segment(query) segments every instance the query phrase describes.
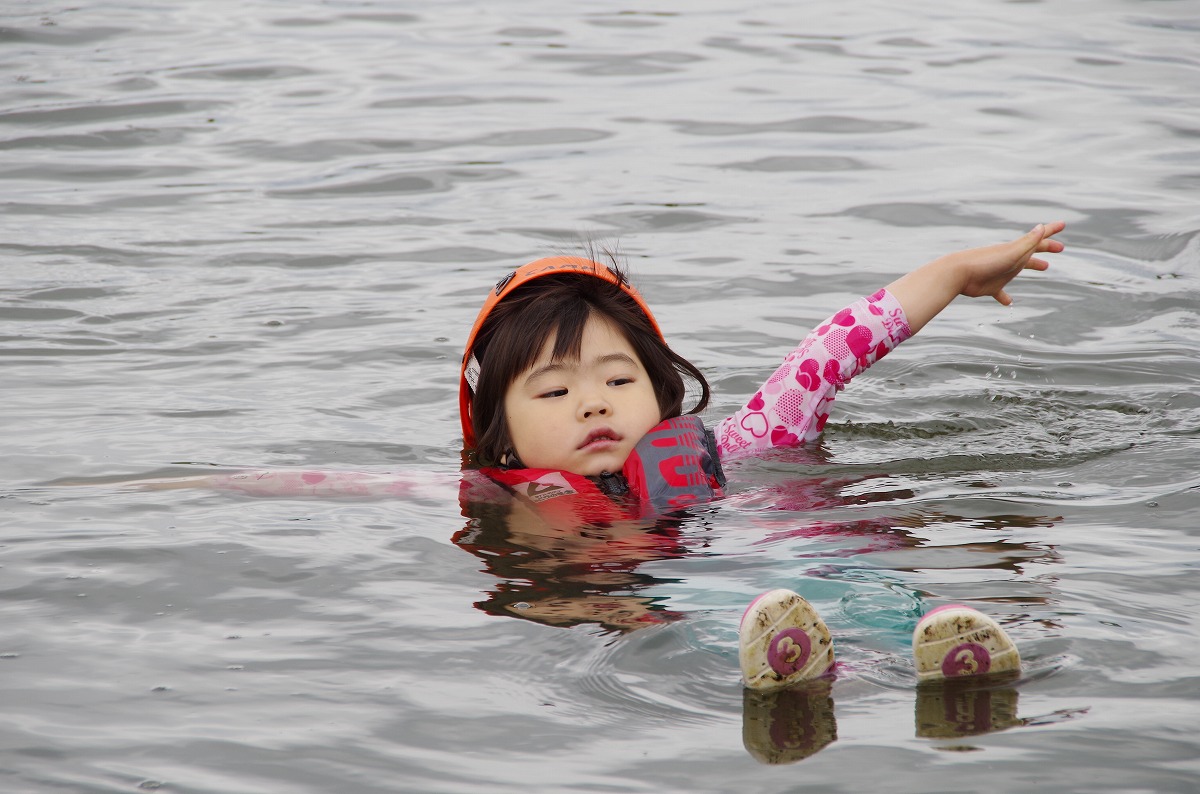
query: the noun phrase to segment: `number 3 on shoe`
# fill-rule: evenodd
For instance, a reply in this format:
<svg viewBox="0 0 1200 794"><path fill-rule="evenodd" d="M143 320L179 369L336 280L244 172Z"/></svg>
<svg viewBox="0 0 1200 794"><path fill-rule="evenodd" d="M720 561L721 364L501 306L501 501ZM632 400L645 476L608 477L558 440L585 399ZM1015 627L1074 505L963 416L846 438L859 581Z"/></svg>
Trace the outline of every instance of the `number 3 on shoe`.
<svg viewBox="0 0 1200 794"><path fill-rule="evenodd" d="M975 609L959 605L948 605L932 610L921 619L913 633L913 651L918 677L920 681L978 676L1019 670L1021 665L1019 653L1013 641L994 620Z"/></svg>
<svg viewBox="0 0 1200 794"><path fill-rule="evenodd" d="M834 661L832 640L828 629L814 608L803 598L790 590L778 589L762 594L751 603L744 613L739 628L739 660L745 685L750 689L761 690L779 689L795 683L820 677L832 667Z"/></svg>

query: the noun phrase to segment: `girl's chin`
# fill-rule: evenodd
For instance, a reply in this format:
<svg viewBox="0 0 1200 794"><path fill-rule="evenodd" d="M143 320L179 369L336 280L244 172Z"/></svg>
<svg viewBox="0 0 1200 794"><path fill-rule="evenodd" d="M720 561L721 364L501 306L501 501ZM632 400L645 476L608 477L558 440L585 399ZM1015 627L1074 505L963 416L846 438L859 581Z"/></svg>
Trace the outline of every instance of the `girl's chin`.
<svg viewBox="0 0 1200 794"><path fill-rule="evenodd" d="M583 465L577 467L571 472L584 476L598 476L605 473L618 473L622 470L625 461L617 455L607 455L590 459Z"/></svg>
<svg viewBox="0 0 1200 794"><path fill-rule="evenodd" d="M583 456L566 456L566 459L539 459L535 457L528 460L521 458L522 462L526 467L534 469L544 469L564 471L581 476L598 476L607 472L620 473L628 456L627 452L623 456L619 450L608 452Z"/></svg>

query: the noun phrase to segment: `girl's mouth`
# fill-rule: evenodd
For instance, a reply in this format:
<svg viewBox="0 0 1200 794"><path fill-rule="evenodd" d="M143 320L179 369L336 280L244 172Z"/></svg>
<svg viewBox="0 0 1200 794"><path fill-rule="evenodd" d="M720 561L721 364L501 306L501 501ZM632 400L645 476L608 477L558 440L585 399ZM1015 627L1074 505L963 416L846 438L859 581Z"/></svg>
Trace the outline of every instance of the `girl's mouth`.
<svg viewBox="0 0 1200 794"><path fill-rule="evenodd" d="M622 436L609 428L597 428L589 433L585 440L578 448L580 450L592 448L599 448L617 443L622 440Z"/></svg>

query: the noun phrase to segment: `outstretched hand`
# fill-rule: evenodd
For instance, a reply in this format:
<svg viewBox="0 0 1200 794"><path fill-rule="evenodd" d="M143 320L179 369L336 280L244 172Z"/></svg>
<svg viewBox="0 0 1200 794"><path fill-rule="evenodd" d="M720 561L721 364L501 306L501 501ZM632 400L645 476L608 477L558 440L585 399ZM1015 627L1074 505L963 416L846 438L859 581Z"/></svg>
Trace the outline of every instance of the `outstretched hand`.
<svg viewBox="0 0 1200 794"><path fill-rule="evenodd" d="M1063 221L1056 221L1048 224L1040 224L1021 237L1009 242L952 253L942 258L963 271L965 278L960 294L970 297L990 296L1006 307L1014 302L1004 287L1023 270L1045 271L1050 266L1047 261L1033 256L1037 253L1061 253L1065 247L1063 243L1052 238L1066 227Z"/></svg>
<svg viewBox="0 0 1200 794"><path fill-rule="evenodd" d="M1050 266L1048 262L1035 256L1040 253L1061 253L1065 244L1053 238L1066 227L1063 221L1037 225L1028 233L1009 242L955 252L941 257L911 272L886 287L903 307L910 330L915 334L959 295L971 297L991 296L1007 307L1014 302L1004 287L1024 270L1044 271Z"/></svg>

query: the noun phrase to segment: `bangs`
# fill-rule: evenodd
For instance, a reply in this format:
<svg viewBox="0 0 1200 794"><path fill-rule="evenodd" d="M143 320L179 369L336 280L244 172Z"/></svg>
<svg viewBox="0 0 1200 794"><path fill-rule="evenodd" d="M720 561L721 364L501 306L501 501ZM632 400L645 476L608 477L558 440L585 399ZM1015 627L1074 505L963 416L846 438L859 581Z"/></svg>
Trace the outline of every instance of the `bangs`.
<svg viewBox="0 0 1200 794"><path fill-rule="evenodd" d="M557 363L563 361L576 361L580 360L583 335L585 327L593 312L592 306L580 300L580 309L574 312L570 312L563 316L556 328L552 328L549 332L555 334L555 342L550 358L552 363ZM533 364L541 350L535 351L532 361L520 371L523 371Z"/></svg>
<svg viewBox="0 0 1200 794"><path fill-rule="evenodd" d="M545 341L540 344L531 344L533 340L548 340L553 336L554 344L549 357L551 363L580 360L584 329L592 314L592 306L580 300L576 306L557 306L552 310L547 306L537 307L544 310L522 318L523 322L513 323L498 331L490 341L485 357L488 363L483 365L491 378L507 386L533 367L547 346ZM561 314L556 309L564 309Z"/></svg>

